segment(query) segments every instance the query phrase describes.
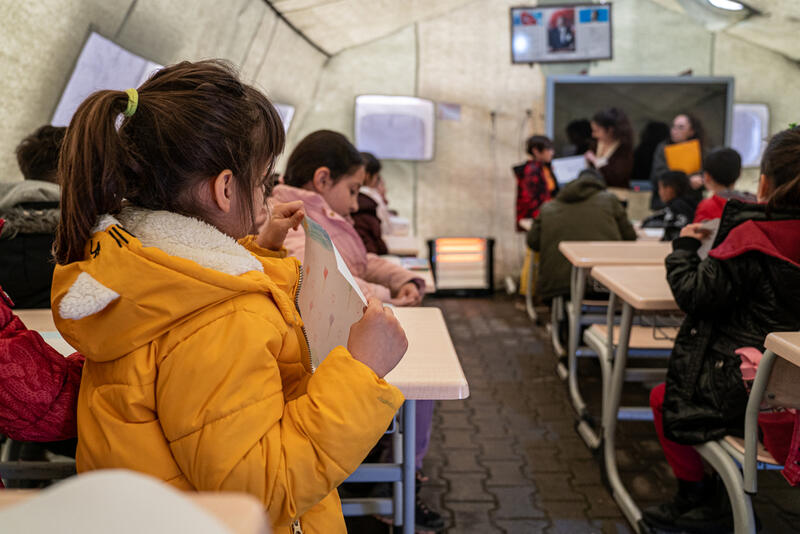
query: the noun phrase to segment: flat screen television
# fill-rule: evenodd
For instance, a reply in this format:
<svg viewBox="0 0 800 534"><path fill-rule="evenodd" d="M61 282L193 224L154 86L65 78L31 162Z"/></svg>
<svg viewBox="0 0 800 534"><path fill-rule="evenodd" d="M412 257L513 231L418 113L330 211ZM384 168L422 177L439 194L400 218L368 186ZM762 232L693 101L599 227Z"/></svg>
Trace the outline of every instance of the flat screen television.
<svg viewBox="0 0 800 534"><path fill-rule="evenodd" d="M732 129L734 79L730 77L702 77L684 76L678 77L642 76L586 76L565 75L548 77L546 88L546 134L554 141L556 157L576 155L575 139L570 139L566 128L576 121L590 121L595 112L612 107L621 108L630 119L634 132L634 147L638 147L645 129L654 122L669 125L675 116L682 113L690 113L699 119L704 130L706 149L722 146L730 146Z"/></svg>
<svg viewBox="0 0 800 534"><path fill-rule="evenodd" d="M525 64L551 62L588 61L612 58L612 46L611 3L569 4L534 7L514 7L510 8L511 30L511 47L512 63L521 63Z"/></svg>

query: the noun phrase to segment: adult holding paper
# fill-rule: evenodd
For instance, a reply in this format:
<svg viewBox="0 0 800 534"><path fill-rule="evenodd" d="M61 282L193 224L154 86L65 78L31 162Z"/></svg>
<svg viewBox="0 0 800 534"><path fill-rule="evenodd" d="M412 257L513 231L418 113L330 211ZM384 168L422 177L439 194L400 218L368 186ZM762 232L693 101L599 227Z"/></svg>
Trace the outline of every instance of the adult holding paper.
<svg viewBox="0 0 800 534"><path fill-rule="evenodd" d="M66 340L86 356L78 402L78 472L119 467L145 472L183 490L248 492L263 502L276 532L346 533L336 488L354 471L381 436L404 400L400 391L381 379L403 356L408 344L399 323L374 300L352 328L347 346L333 349L314 374L294 300L299 282L299 263L281 248L285 234L304 217L301 203L273 207L271 216L263 209L273 163L284 147L285 134L278 112L263 94L241 82L230 66L220 61L183 62L160 70L135 91L98 91L80 105L69 127L58 164L63 197L52 298L55 324Z"/></svg>
<svg viewBox="0 0 800 534"><path fill-rule="evenodd" d="M367 251L354 226L351 216L358 208L358 194L365 177L364 163L360 153L342 134L327 130L321 130L308 135L298 144L289 158L284 176L284 184L276 186L272 194L272 200L279 202L303 201L307 215L326 230L366 297L371 296L398 306L412 306L420 304L424 290L424 281L409 271ZM303 261L305 245L305 235L302 227L289 232L285 244L289 254Z"/></svg>
<svg viewBox="0 0 800 534"><path fill-rule="evenodd" d="M669 139L659 144L655 149L650 177L655 192L657 189L658 179L661 174L670 170L680 170L690 176L690 182L694 190L698 190L703 186L702 171L702 158L706 148L705 132L701 121L695 116L689 113L680 113L674 117L670 129ZM668 163L665 147L672 145L677 145L689 142L695 140L699 146L699 151L694 158L697 162L694 168L690 168L674 163L672 168ZM684 161L692 160L691 151L696 150L693 145L677 151L674 159ZM660 200L658 196L654 194L651 198L651 209L661 209L664 205Z"/></svg>
<svg viewBox="0 0 800 534"><path fill-rule="evenodd" d="M594 115L591 122L592 136L595 141L595 148L586 152L584 155L589 165L599 171L608 187L629 189L631 176L633 171L633 132L631 124L626 114L621 109L615 108L600 111Z"/></svg>

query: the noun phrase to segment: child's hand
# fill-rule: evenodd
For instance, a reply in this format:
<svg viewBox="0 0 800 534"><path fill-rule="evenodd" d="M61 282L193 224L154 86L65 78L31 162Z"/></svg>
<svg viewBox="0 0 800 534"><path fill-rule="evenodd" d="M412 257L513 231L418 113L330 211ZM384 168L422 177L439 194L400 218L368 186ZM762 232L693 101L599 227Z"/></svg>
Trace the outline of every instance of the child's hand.
<svg viewBox="0 0 800 534"><path fill-rule="evenodd" d="M697 190L703 187L704 183L703 175L698 173L693 175L689 178L692 189Z"/></svg>
<svg viewBox="0 0 800 534"><path fill-rule="evenodd" d="M680 237L690 237L701 241L705 239L711 235L711 231L703 227L703 223L694 223L683 227L680 233Z"/></svg>
<svg viewBox="0 0 800 534"><path fill-rule="evenodd" d="M395 297L390 302L396 306L418 306L422 300L422 295L420 294L418 286L413 282L408 282L401 287Z"/></svg>
<svg viewBox="0 0 800 534"><path fill-rule="evenodd" d="M584 153L584 155L585 159L589 162L593 164L595 164L597 160L597 156L596 155L593 151L590 150Z"/></svg>
<svg viewBox="0 0 800 534"><path fill-rule="evenodd" d="M302 222L304 215L304 203L300 200L291 202L274 204L271 209L270 217L266 223L262 226L256 239L256 242L260 247L271 250L279 250L282 246L287 234L290 229L297 229L298 225Z"/></svg>
<svg viewBox="0 0 800 534"><path fill-rule="evenodd" d="M384 307L380 300L371 298L365 310L362 319L351 325L347 347L354 358L368 366L381 378L390 372L402 358L408 348L408 341L402 328L391 310Z"/></svg>

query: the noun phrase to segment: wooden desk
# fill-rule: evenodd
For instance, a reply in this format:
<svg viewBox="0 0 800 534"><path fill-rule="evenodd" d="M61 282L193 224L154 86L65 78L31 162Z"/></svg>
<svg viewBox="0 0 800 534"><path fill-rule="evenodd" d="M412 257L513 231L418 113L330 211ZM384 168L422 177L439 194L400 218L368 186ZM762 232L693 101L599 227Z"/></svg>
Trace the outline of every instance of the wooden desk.
<svg viewBox="0 0 800 534"><path fill-rule="evenodd" d="M383 239L387 246L390 255L391 254L401 256L418 256L420 249L419 241L417 237L413 235L402 236L392 235L383 236Z"/></svg>
<svg viewBox="0 0 800 534"><path fill-rule="evenodd" d="M800 332L784 332L780 333L772 333L767 336L765 344L766 349L771 351L782 358L797 366L800 366Z"/></svg>
<svg viewBox="0 0 800 534"><path fill-rule="evenodd" d="M25 524L24 531L39 533L59 531L92 533L109 532L164 532L183 527L188 531L201 531L219 534L267 534L271 531L268 518L261 503L251 495L240 493L180 492L159 481L137 473L116 470L95 472L71 478L44 490L0 490L0 517L6 528L15 528L20 522ZM209 515L217 519L219 523L210 521ZM122 484L133 481L133 487ZM122 498L118 495L123 494L132 500ZM92 506L85 508L88 501Z"/></svg>
<svg viewBox="0 0 800 534"><path fill-rule="evenodd" d="M607 266L594 267L591 271L592 277L601 283L636 310L643 311L672 311L680 309L674 300L671 290L666 280L666 267L653 265L647 266L638 265L628 266Z"/></svg>
<svg viewBox="0 0 800 534"><path fill-rule="evenodd" d="M381 255L382 258L395 264L403 267L411 272L411 273L420 278L425 282L425 294L435 293L436 289L435 281L432 274L432 270L429 261L414 257L415 258L405 258L395 255ZM425 261L427 264L427 269L421 269L408 265L419 261Z"/></svg>
<svg viewBox="0 0 800 534"><path fill-rule="evenodd" d="M665 257L671 252L671 243L647 241L576 241L572 242L561 242L558 249L574 267L593 267L599 265L663 265Z"/></svg>
<svg viewBox="0 0 800 534"><path fill-rule="evenodd" d="M384 379L399 388L407 399L418 400L447 400L464 399L469 396L469 388L440 309L432 307L402 308L394 308L394 312L405 331L409 342L408 351L400 362Z"/></svg>
<svg viewBox="0 0 800 534"><path fill-rule="evenodd" d="M362 515L370 513L394 514L394 525L403 525L403 534L414 533L415 493L415 419L416 400L434 400L463 399L469 397L469 388L442 314L438 308L419 307L415 308L395 308L394 312L404 329L409 342L408 350L402 360L385 378L390 383L398 387L406 397L402 410L402 439L396 432L393 436L394 461L390 464L363 464L348 478L348 482L394 482L394 492L389 508L382 508L384 500L373 499L371 503L355 499L344 499L342 504L345 515Z"/></svg>
<svg viewBox="0 0 800 534"><path fill-rule="evenodd" d="M20 310L12 309L12 312L20 318L28 329L43 332L52 331L56 331L51 309L22 309Z"/></svg>
<svg viewBox="0 0 800 534"><path fill-rule="evenodd" d="M603 456L608 480L614 498L628 520L634 528L639 529L642 517L641 512L626 489L619 475L616 459L615 442L615 435L622 389L624 381L633 320L634 311L674 311L679 309L666 280L666 269L662 266L643 266L639 265L623 266L606 265L592 268L591 275L611 291L609 306L613 308L616 298L622 299L622 311L619 328L619 342L616 347L608 394L604 395L602 420L604 445ZM613 329L613 316L609 315L607 327Z"/></svg>
<svg viewBox="0 0 800 534"><path fill-rule="evenodd" d="M23 310L12 310L22 321L28 329L37 331L42 337L44 341L64 356L67 356L78 351L67 342L56 329L50 309L25 309Z"/></svg>
<svg viewBox="0 0 800 534"><path fill-rule="evenodd" d="M582 420L589 420L590 415L580 390L577 377L577 363L578 351L581 345L580 334L585 319L580 304L584 300L587 271L595 266L604 265L663 265L665 258L671 250L671 244L651 241L574 241L559 243L559 250L572 265L570 289L570 299L571 305L567 308L569 328L567 350L567 365L559 364L559 374L567 380L572 405ZM588 445L599 443L599 436L587 428ZM552 329L553 345L559 348L560 344L557 339L557 329ZM590 321L594 323L605 322L605 317L599 316ZM554 309L561 304L554 302Z"/></svg>

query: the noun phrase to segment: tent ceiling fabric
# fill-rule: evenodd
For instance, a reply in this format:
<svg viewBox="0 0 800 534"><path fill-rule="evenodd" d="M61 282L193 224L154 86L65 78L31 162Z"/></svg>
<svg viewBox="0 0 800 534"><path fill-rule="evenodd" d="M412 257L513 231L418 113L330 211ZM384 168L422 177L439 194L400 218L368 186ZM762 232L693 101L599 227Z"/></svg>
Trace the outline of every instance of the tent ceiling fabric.
<svg viewBox="0 0 800 534"><path fill-rule="evenodd" d="M344 49L359 45L390 34L407 25L422 20L443 15L475 0L273 0L271 4L296 27L328 53L335 54ZM793 60L800 61L800 42L797 38L797 27L800 22L800 0L742 0L748 5L759 11L759 15L749 18L726 29L726 33L782 54ZM684 11L678 0L651 0L664 7L676 11Z"/></svg>
<svg viewBox="0 0 800 534"><path fill-rule="evenodd" d="M270 3L292 24L320 47L330 54L386 36L414 22L442 15L454 9L474 1L475 0L274 0Z"/></svg>
<svg viewBox="0 0 800 534"><path fill-rule="evenodd" d="M777 52L795 61L800 61L800 42L797 38L797 29L800 22L800 0L741 0L748 6L760 13L735 24L724 30L727 34ZM682 6L680 0L651 0L670 10L681 12L686 12ZM690 0L698 2L704 2L708 0Z"/></svg>

